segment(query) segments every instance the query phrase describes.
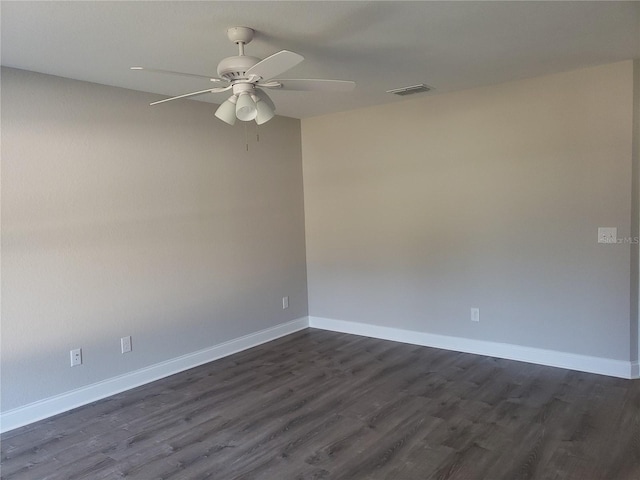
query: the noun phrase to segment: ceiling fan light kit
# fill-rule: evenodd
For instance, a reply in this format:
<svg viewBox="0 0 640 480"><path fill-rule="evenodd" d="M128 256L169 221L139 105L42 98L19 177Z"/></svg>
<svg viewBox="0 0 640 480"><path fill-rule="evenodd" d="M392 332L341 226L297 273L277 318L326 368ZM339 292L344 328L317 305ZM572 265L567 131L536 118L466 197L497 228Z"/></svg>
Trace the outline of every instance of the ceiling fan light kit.
<svg viewBox="0 0 640 480"><path fill-rule="evenodd" d="M350 81L306 79L282 80L273 78L305 60L303 56L287 50L282 50L262 60L256 57L244 55L244 46L252 40L255 32L250 27L232 27L227 30L227 35L230 41L238 45L239 54L222 60L218 65L217 72L220 78L142 67L131 67L132 70L137 70L207 79L212 82L225 82L229 85L175 96L151 103L153 105L207 93L220 93L231 89L234 94L219 106L214 116L230 125L234 125L236 120L247 121L255 120L259 126L274 117L275 104L263 90L271 88L285 90L342 92L354 90L355 83Z"/></svg>
<svg viewBox="0 0 640 480"><path fill-rule="evenodd" d="M244 121L250 121L255 119L257 114L257 110L255 102L252 99L249 93L245 92L240 94L236 105L236 115L239 120Z"/></svg>
<svg viewBox="0 0 640 480"><path fill-rule="evenodd" d="M236 109L237 97L234 95L221 104L214 114L219 119L230 125L234 125L236 121Z"/></svg>
<svg viewBox="0 0 640 480"><path fill-rule="evenodd" d="M255 95L251 97L255 101L256 105L257 112L255 120L258 125L262 125L274 117L275 114L272 108L264 101Z"/></svg>

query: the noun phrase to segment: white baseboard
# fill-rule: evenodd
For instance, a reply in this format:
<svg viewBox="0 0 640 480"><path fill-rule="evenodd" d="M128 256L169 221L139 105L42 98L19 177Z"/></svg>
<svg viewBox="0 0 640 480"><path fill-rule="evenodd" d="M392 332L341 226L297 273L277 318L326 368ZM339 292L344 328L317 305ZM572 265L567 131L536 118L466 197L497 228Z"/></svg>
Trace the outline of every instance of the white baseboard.
<svg viewBox="0 0 640 480"><path fill-rule="evenodd" d="M17 408L0 413L0 432L5 432L107 397L154 381L276 339L308 327L308 317L304 317L279 325L166 361L141 369L51 397Z"/></svg>
<svg viewBox="0 0 640 480"><path fill-rule="evenodd" d="M316 317L304 317L282 324L163 362L20 407L0 413L0 432L5 432L52 416L189 369L267 342L309 327L455 351L477 354L623 378L640 378L640 366L638 362L630 362L515 345L419 332L375 325Z"/></svg>
<svg viewBox="0 0 640 480"><path fill-rule="evenodd" d="M634 378L639 378L638 363L569 353L501 343L447 336L353 322L309 316L309 327L364 336L418 345L520 361L542 365L556 367L629 379Z"/></svg>

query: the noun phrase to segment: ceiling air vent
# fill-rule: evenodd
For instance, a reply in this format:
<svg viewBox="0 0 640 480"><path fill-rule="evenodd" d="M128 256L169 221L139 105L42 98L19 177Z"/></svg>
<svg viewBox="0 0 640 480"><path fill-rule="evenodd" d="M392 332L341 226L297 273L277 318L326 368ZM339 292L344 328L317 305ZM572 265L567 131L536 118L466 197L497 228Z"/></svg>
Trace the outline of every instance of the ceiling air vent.
<svg viewBox="0 0 640 480"><path fill-rule="evenodd" d="M416 85L404 87L388 90L386 92L401 96L403 96L415 94L425 92L432 90L432 88L424 84L420 84Z"/></svg>

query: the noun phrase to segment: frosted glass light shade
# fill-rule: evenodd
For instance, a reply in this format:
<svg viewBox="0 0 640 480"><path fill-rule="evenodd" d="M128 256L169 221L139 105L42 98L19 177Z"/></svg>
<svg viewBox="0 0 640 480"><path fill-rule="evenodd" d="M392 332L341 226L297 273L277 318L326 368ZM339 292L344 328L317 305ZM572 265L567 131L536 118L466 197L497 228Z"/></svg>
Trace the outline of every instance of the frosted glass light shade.
<svg viewBox="0 0 640 480"><path fill-rule="evenodd" d="M257 111L256 104L248 93L242 93L239 97L236 106L236 115L239 120L244 121L250 121L256 119Z"/></svg>
<svg viewBox="0 0 640 480"><path fill-rule="evenodd" d="M234 95L220 105L216 111L215 116L226 123L230 125L234 125L236 120L236 107L237 97Z"/></svg>
<svg viewBox="0 0 640 480"><path fill-rule="evenodd" d="M261 100L262 99L257 98L256 104L257 114L255 119L257 124L261 125L265 123L275 116L274 112L271 108L266 102Z"/></svg>

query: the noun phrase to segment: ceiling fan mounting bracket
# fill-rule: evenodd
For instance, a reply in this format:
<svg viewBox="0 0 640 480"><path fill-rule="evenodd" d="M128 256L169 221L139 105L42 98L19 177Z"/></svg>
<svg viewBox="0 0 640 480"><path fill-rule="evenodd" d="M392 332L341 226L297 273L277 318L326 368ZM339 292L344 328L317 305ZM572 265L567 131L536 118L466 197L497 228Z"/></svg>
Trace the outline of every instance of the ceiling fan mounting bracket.
<svg viewBox="0 0 640 480"><path fill-rule="evenodd" d="M227 30L227 35L230 41L237 44L241 43L246 45L246 44L250 43L253 38L255 31L248 27L236 26L238 27L232 27Z"/></svg>

